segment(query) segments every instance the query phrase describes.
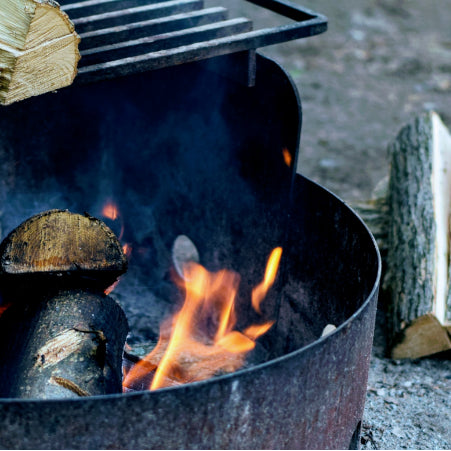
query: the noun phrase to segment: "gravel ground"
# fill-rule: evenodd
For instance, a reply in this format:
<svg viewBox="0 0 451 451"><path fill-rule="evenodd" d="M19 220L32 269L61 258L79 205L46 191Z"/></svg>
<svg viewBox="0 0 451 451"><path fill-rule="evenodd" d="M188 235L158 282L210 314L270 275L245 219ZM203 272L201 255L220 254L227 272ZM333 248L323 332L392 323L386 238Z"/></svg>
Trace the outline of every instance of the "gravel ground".
<svg viewBox="0 0 451 451"><path fill-rule="evenodd" d="M338 2L327 0L295 0L299 4L324 14L329 18L329 31L323 35L268 48L263 51L283 65L289 72L300 90L304 113L299 171L333 191L347 202L367 200L376 183L388 174L387 146L404 124L421 112L433 109L438 112L447 126L451 126L451 0L342 0ZM385 358L384 307L380 304L362 433L362 449L451 449L451 353L413 361L395 361ZM271 25L279 20L242 1L230 0L230 8L256 19L256 24Z"/></svg>

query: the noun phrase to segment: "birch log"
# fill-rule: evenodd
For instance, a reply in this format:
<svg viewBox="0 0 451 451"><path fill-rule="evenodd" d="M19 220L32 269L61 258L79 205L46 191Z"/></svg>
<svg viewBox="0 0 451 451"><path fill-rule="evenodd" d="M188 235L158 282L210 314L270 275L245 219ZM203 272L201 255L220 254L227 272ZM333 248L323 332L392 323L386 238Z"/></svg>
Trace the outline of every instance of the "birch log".
<svg viewBox="0 0 451 451"><path fill-rule="evenodd" d="M80 56L78 49L79 38L70 19L60 8L57 2L50 0L0 0L0 103L5 105L50 91L58 89L71 84L76 74L77 66Z"/></svg>
<svg viewBox="0 0 451 451"><path fill-rule="evenodd" d="M51 210L28 219L8 235L0 246L0 277L1 295L11 305L0 318L0 396L26 398L57 398L120 393L122 389L122 355L128 328L126 317L120 306L103 292L126 270L127 262L119 242L110 229L98 219L71 213L65 210Z"/></svg>
<svg viewBox="0 0 451 451"><path fill-rule="evenodd" d="M416 358L451 349L449 330L451 323L450 240L451 192L451 136L437 114L431 112L418 117L403 128L388 148L391 161L386 196L381 195L365 208L357 208L370 227L374 224L384 261L383 291L388 303L387 321L389 328L391 356L395 358ZM375 212L379 208L380 216Z"/></svg>

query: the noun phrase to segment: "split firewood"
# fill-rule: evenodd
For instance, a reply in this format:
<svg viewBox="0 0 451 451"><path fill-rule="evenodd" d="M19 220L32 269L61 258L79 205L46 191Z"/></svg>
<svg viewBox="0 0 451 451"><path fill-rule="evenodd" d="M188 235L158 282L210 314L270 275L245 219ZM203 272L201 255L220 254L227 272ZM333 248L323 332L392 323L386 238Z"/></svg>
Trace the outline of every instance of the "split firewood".
<svg viewBox="0 0 451 451"><path fill-rule="evenodd" d="M76 33L73 25L66 13L61 10L57 2L50 0L1 0L0 5L0 103L5 105L50 91L58 89L71 84L77 72L77 66L80 56L78 49L80 38Z"/></svg>
<svg viewBox="0 0 451 451"><path fill-rule="evenodd" d="M451 135L436 113L432 112L416 118L413 122L404 127L389 147L391 162L389 177L386 184L386 196L382 195L383 190L379 188L377 199L356 208L371 229L375 230L384 260L383 293L388 303L388 322L390 337L391 356L396 359L421 357L451 349L451 273L450 258L451 178Z"/></svg>
<svg viewBox="0 0 451 451"><path fill-rule="evenodd" d="M100 220L62 210L51 210L28 219L7 236L0 246L0 274L2 297L12 304L0 318L0 396L22 398L57 398L118 393L122 392L122 355L128 329L126 317L118 303L102 292L126 270L127 262L119 242L111 230Z"/></svg>

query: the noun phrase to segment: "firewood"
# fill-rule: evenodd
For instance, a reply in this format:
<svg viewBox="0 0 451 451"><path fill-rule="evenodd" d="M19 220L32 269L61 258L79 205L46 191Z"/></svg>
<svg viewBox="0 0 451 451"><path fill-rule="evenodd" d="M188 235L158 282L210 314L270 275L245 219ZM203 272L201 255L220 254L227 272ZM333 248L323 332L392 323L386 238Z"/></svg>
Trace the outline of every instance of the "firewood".
<svg viewBox="0 0 451 451"><path fill-rule="evenodd" d="M24 274L40 283L67 286L70 282L74 286L79 287L81 278L83 286L91 285L105 288L112 284L127 269L127 259L118 240L114 234L102 221L87 215L73 214L66 210L51 210L39 214L32 217L20 225L8 235L0 245L0 274L5 279L13 279Z"/></svg>
<svg viewBox="0 0 451 451"><path fill-rule="evenodd" d="M364 207L360 205L357 209L369 226L377 231L378 241L384 261L383 292L388 304L387 320L389 328L391 356L395 358L418 358L451 349L451 343L448 331L451 325L451 268L449 259L450 249L451 183L451 135L436 113L431 112L418 117L404 127L389 147L391 163L385 198L381 195Z"/></svg>
<svg viewBox="0 0 451 451"><path fill-rule="evenodd" d="M0 277L2 296L11 305L0 318L0 396L27 398L56 398L118 393L122 392L122 355L128 328L126 317L118 303L102 292L127 268L126 258L116 237L106 225L97 219L60 210L51 210L28 219L7 236L0 246Z"/></svg>
<svg viewBox="0 0 451 451"><path fill-rule="evenodd" d="M75 77L80 56L78 49L79 38L70 19L60 8L57 2L50 0L1 0L0 5L0 103L6 105L33 96L58 89L71 84Z"/></svg>
<svg viewBox="0 0 451 451"><path fill-rule="evenodd" d="M1 375L0 395L4 397L50 399L116 393L122 392L122 355L128 329L125 315L117 302L110 297L97 292L71 289L47 294L42 293L38 295L30 293L33 302L28 303L18 300L0 317L0 330L1 344L0 349Z"/></svg>

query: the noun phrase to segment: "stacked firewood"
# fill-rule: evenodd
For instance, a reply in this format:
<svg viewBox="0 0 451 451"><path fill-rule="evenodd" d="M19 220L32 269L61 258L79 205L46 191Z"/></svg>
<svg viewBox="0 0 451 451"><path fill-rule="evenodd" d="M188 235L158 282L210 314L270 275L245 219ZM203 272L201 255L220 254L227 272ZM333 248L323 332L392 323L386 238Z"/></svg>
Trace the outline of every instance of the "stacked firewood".
<svg viewBox="0 0 451 451"><path fill-rule="evenodd" d="M389 334L389 348L393 358L418 358L451 349L451 273L450 256L451 250L450 229L451 207L451 135L437 114L432 112L417 117L403 128L389 147L390 168L389 177L381 183L374 198L365 204L355 206L374 234L382 254L384 271L381 297L387 303L387 322Z"/></svg>
<svg viewBox="0 0 451 451"><path fill-rule="evenodd" d="M127 261L119 242L113 233L103 222L90 216L71 213L65 210L51 210L32 217L20 225L7 236L0 246L0 293L3 303L9 306L0 318L0 397L37 398L61 398L122 392L122 356L128 328L126 317L118 303L103 292L127 269Z"/></svg>

